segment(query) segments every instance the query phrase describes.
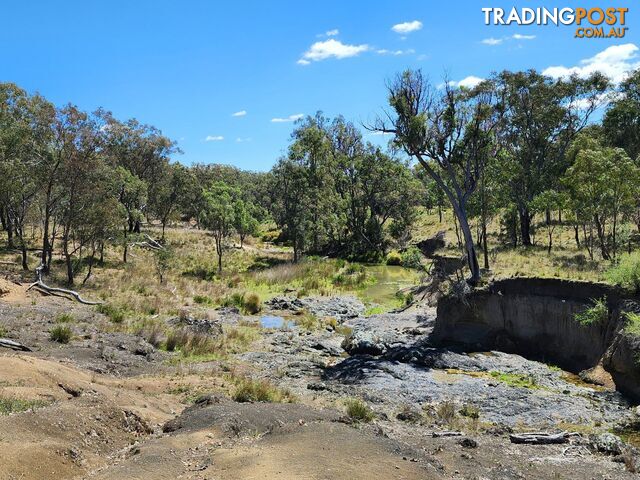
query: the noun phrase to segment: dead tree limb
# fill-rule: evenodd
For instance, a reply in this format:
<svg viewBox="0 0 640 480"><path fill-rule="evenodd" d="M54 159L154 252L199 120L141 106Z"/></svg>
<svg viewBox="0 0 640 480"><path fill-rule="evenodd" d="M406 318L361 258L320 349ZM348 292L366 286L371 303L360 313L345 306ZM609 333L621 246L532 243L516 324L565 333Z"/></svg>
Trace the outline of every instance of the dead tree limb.
<svg viewBox="0 0 640 480"><path fill-rule="evenodd" d="M443 437L453 437L462 436L464 432L458 431L435 431L433 432L432 433L432 437L436 438Z"/></svg>
<svg viewBox="0 0 640 480"><path fill-rule="evenodd" d="M12 340L11 340L4 338L0 338L0 347L10 348L10 349L22 351L30 351L32 350L28 347Z"/></svg>
<svg viewBox="0 0 640 480"><path fill-rule="evenodd" d="M104 302L94 302L83 299L78 292L71 290L47 286L42 280L42 275L43 265L40 265L36 270L37 281L31 284L27 289L27 291L35 288L47 294L69 299L69 297L73 297L77 302L87 305L99 305Z"/></svg>
<svg viewBox="0 0 640 480"><path fill-rule="evenodd" d="M580 435L574 432L572 433L564 431L559 433L536 432L517 434L510 434L510 442L518 444L536 444L540 445L545 444L557 444L568 443L570 436Z"/></svg>

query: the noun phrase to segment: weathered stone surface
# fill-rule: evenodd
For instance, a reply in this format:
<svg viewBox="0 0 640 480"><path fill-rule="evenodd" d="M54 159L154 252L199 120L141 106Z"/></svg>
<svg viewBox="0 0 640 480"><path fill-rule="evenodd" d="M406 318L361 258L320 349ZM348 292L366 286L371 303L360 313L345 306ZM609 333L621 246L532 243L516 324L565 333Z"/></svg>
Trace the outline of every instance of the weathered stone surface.
<svg viewBox="0 0 640 480"><path fill-rule="evenodd" d="M180 317L175 317L168 322L176 326L186 328L194 333L205 334L215 336L222 334L222 327L219 321L205 318L197 318L190 316L184 316Z"/></svg>
<svg viewBox="0 0 640 480"><path fill-rule="evenodd" d="M625 444L619 437L611 433L603 433L599 434L594 434L589 436L590 445L596 450L602 453L613 455L620 455L625 449Z"/></svg>
<svg viewBox="0 0 640 480"><path fill-rule="evenodd" d="M349 296L335 296L331 297L305 297L301 298L285 297L275 297L264 304L276 310L283 310L294 311L307 310L318 317L326 318L329 317L342 321L357 317L363 313L365 309L364 305L360 300L355 297Z"/></svg>

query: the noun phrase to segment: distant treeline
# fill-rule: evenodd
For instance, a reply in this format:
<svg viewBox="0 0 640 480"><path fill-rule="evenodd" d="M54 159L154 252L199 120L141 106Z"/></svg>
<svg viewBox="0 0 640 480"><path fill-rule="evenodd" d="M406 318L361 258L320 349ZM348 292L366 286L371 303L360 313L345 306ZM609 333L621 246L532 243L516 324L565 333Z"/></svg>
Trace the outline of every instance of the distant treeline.
<svg viewBox="0 0 640 480"><path fill-rule="evenodd" d="M295 260L307 252L376 260L392 246L402 248L408 244L419 206L429 209L451 207L474 280L481 275L475 248L484 250L484 264L488 268L487 225L500 217L504 244L531 246L537 216L548 235L548 248L552 249L553 229L559 220L573 224L577 246L606 259L614 258L631 233L624 225L640 223L638 155L640 151L640 73L636 72L619 86L612 86L603 75L555 80L532 71L499 73L471 89L453 87L449 82L434 88L418 72L406 71L389 84L389 112L362 130L341 117L330 119L319 113L301 120L295 125L288 151L268 173L249 172L222 165L185 165L170 161L180 149L159 130L134 120L120 121L105 110L87 113L70 104L59 109L38 94L32 95L10 83L0 83L0 219L10 249L20 249L23 268L28 269L28 248L38 248L44 272L50 268L55 245L64 257L69 284L83 267L101 260L106 245L120 245L126 263L128 246L136 241L142 221L157 220L163 229L174 220L190 221L214 234L220 270L227 237L236 233L241 241L271 221L278 227L277 239L292 246ZM364 140L373 133L389 134L389 148L384 150ZM37 246L27 227L39 225ZM604 108L601 122L592 120Z"/></svg>

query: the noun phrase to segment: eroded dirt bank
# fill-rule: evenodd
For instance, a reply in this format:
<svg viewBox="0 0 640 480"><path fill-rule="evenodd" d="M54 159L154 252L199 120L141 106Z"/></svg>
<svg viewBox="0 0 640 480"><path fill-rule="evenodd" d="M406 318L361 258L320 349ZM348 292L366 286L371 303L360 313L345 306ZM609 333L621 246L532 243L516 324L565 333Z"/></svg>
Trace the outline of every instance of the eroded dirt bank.
<svg viewBox="0 0 640 480"><path fill-rule="evenodd" d="M435 343L461 345L465 350L494 349L521 354L529 358L543 360L577 373L589 374L589 370L601 368L612 377L618 389L636 401L640 401L640 339L626 330L627 312L640 312L640 299L625 294L616 288L603 284L550 279L520 278L498 281L464 296L464 298L448 297L441 299L438 306L438 319L432 338ZM603 317L589 324L579 322L575 316L591 307L597 299L605 300L606 308Z"/></svg>
<svg viewBox="0 0 640 480"><path fill-rule="evenodd" d="M137 335L115 331L107 319L92 308L19 292L9 302L0 298L0 320L11 337L34 348L32 353L8 352L0 355L0 392L3 398L19 398L32 403L28 410L0 416L0 478L201 479L269 478L354 479L376 478L410 479L633 478L636 461L633 448L611 433L615 430L624 438L640 423L634 409L620 393L587 383L561 369L511 353L488 350L471 351L431 343L436 311L428 308L364 317L364 308L355 298L316 297L301 302L283 297L266 306L263 313L295 320L301 309L336 319L309 328L284 322L279 328L264 328L249 350L221 360L177 362L180 354L158 350ZM232 400L234 376L267 381L295 397L295 403L240 403ZM510 442L509 434L537 430L575 432L568 443L557 445L518 445ZM48 332L62 312L72 314L74 336L67 345L50 341ZM231 309L212 311L209 320L223 327L259 322L260 316L245 316ZM374 417L371 422L357 421L346 413L345 402L356 397L364 401ZM438 437L445 431L461 432L458 436Z"/></svg>

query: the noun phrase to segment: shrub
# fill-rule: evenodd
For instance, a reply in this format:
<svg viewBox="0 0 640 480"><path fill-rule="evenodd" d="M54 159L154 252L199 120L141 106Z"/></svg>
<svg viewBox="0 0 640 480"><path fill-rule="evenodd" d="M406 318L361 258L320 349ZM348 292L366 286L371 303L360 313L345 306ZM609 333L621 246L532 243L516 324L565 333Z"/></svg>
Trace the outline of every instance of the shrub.
<svg viewBox="0 0 640 480"><path fill-rule="evenodd" d="M260 234L260 238L265 242L273 243L277 241L280 237L281 235L281 231L279 230L269 230Z"/></svg>
<svg viewBox="0 0 640 480"><path fill-rule="evenodd" d="M599 299L591 299L593 306L575 314L574 319L581 324L586 326L605 322L608 317L608 310L606 296Z"/></svg>
<svg viewBox="0 0 640 480"><path fill-rule="evenodd" d="M186 329L177 329L172 331L167 335L167 339L165 343L165 347L167 351L174 351L179 350L184 356L195 355L204 355L214 353L218 350L218 344L213 338L206 334L196 333L191 332Z"/></svg>
<svg viewBox="0 0 640 480"><path fill-rule="evenodd" d="M69 343L72 336L72 331L68 326L62 325L57 325L50 330L50 339L56 342L65 344Z"/></svg>
<svg viewBox="0 0 640 480"><path fill-rule="evenodd" d="M633 253L622 256L618 264L614 266L606 272L606 277L608 281L627 289L632 290L637 293L640 292L640 252L633 252Z"/></svg>
<svg viewBox="0 0 640 480"><path fill-rule="evenodd" d="M354 422L368 422L372 421L375 417L374 412L370 409L366 403L359 399L349 399L345 401L347 414Z"/></svg>
<svg viewBox="0 0 640 480"><path fill-rule="evenodd" d="M55 319L56 323L70 323L75 321L74 317L70 314L66 313L63 313L58 315Z"/></svg>
<svg viewBox="0 0 640 480"><path fill-rule="evenodd" d="M11 413L21 412L24 411L47 405L46 401L38 400L26 400L14 398L0 398L0 415L7 415Z"/></svg>
<svg viewBox="0 0 640 480"><path fill-rule="evenodd" d="M446 400L437 405L436 410L436 414L438 419L448 424L452 423L456 416L456 407L453 401Z"/></svg>
<svg viewBox="0 0 640 480"><path fill-rule="evenodd" d="M403 261L402 257L400 253L394 250L388 253L386 257L386 264L389 265L401 265Z"/></svg>
<svg viewBox="0 0 640 480"><path fill-rule="evenodd" d="M204 295L194 295L193 299L196 304L206 305L210 305L214 303L210 296Z"/></svg>
<svg viewBox="0 0 640 480"><path fill-rule="evenodd" d="M473 405L469 404L464 404L460 410L459 412L462 416L473 419L478 419L480 415L480 413L479 408Z"/></svg>
<svg viewBox="0 0 640 480"><path fill-rule="evenodd" d="M280 389L265 380L256 380L249 378L240 378L237 382L232 398L237 402L258 402L281 403L291 403L295 402L295 397L287 390Z"/></svg>
<svg viewBox="0 0 640 480"><path fill-rule="evenodd" d="M418 248L414 247L410 247L402 253L401 258L401 262L404 267L418 269L422 269L422 254Z"/></svg>
<svg viewBox="0 0 640 480"><path fill-rule="evenodd" d="M321 326L321 322L311 313L306 312L301 315L295 317L294 320L295 324L301 328L308 331L312 331L317 329Z"/></svg>
<svg viewBox="0 0 640 480"><path fill-rule="evenodd" d="M124 310L113 305L107 304L101 304L96 307L98 312L103 314L107 316L113 323L118 323L118 324L123 322L125 318L125 314Z"/></svg>
<svg viewBox="0 0 640 480"><path fill-rule="evenodd" d="M249 314L254 314L258 313L261 309L261 301L259 296L253 292L249 294L245 295L243 300L244 306L244 311Z"/></svg>
<svg viewBox="0 0 640 480"><path fill-rule="evenodd" d="M624 329L625 333L636 336L640 336L640 314L633 312L626 312L625 315L627 321Z"/></svg>
<svg viewBox="0 0 640 480"><path fill-rule="evenodd" d="M237 292L223 298L220 304L224 307L236 307L242 309L244 305L244 294Z"/></svg>

